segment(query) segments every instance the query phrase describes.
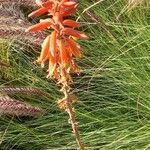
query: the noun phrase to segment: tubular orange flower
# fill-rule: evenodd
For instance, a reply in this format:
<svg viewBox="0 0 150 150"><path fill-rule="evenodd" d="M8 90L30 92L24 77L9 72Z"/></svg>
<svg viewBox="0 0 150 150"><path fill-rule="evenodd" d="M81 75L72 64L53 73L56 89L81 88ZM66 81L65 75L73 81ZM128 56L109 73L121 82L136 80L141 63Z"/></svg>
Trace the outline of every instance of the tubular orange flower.
<svg viewBox="0 0 150 150"><path fill-rule="evenodd" d="M67 41L69 48L70 53L72 53L75 57L80 58L81 56L81 52L78 47L76 43L74 42L75 41L71 39L67 39Z"/></svg>
<svg viewBox="0 0 150 150"><path fill-rule="evenodd" d="M56 52L57 46L56 40L57 34L56 30L55 32L54 30L51 34L50 45L50 52L52 56L54 56Z"/></svg>
<svg viewBox="0 0 150 150"><path fill-rule="evenodd" d="M72 15L75 11L76 13L76 11L78 4L74 5L76 6L69 7L65 9L64 8L63 6L60 10L60 14L63 16L68 16Z"/></svg>
<svg viewBox="0 0 150 150"><path fill-rule="evenodd" d="M48 59L50 44L50 35L48 35L44 41L42 45L42 48L40 56L37 61L39 63L44 64L44 62Z"/></svg>
<svg viewBox="0 0 150 150"><path fill-rule="evenodd" d="M67 40L64 39L60 40L59 47L60 52L61 64L63 64L63 68L64 66L65 68L69 67L71 61L68 50L67 49L66 45L66 41Z"/></svg>
<svg viewBox="0 0 150 150"><path fill-rule="evenodd" d="M27 16L29 17L37 17L44 14L44 13L48 12L48 9L44 7L40 8L38 10L34 11Z"/></svg>
<svg viewBox="0 0 150 150"><path fill-rule="evenodd" d="M54 3L53 1L48 1L50 2L40 3L40 4L42 7L34 11L27 16L29 17L37 17L42 15L46 13L51 10ZM42 4L43 4L43 5L42 6Z"/></svg>
<svg viewBox="0 0 150 150"><path fill-rule="evenodd" d="M80 26L80 23L79 23L75 21L70 19L67 19L63 21L63 25L75 28Z"/></svg>
<svg viewBox="0 0 150 150"><path fill-rule="evenodd" d="M83 33L78 31L71 28L63 28L61 31L62 36L63 34L68 35L70 35L80 39L88 39L88 37Z"/></svg>
<svg viewBox="0 0 150 150"><path fill-rule="evenodd" d="M47 28L51 26L53 24L49 21L44 21L39 23L38 23L30 27L25 31L28 32L30 31L31 32L36 32Z"/></svg>

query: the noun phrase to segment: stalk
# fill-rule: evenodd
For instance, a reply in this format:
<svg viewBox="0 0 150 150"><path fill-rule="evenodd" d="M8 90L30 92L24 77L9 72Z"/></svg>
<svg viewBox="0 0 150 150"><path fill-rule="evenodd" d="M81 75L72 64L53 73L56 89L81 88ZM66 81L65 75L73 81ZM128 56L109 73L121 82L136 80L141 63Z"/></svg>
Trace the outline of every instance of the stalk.
<svg viewBox="0 0 150 150"><path fill-rule="evenodd" d="M69 93L65 87L63 91L65 96L66 102L66 112L67 112L69 116L69 120L71 124L72 128L76 141L79 148L79 150L85 150L85 149L81 141L80 134L80 132L79 132L76 120L74 111L73 110L72 103L69 97Z"/></svg>

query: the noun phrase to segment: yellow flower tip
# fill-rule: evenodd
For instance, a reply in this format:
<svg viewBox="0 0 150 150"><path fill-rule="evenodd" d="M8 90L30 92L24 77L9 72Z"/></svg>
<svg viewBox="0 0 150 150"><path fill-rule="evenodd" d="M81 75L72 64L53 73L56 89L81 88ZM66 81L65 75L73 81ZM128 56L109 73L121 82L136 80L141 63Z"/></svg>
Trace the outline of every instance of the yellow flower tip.
<svg viewBox="0 0 150 150"><path fill-rule="evenodd" d="M80 26L80 23L70 19L67 19L63 21L63 25L75 28Z"/></svg>
<svg viewBox="0 0 150 150"><path fill-rule="evenodd" d="M43 67L45 66L43 62L41 62L41 68L45 68Z"/></svg>
<svg viewBox="0 0 150 150"><path fill-rule="evenodd" d="M78 38L73 36L70 37L76 41L80 38Z"/></svg>
<svg viewBox="0 0 150 150"><path fill-rule="evenodd" d="M29 14L28 17L37 17L42 15L48 12L48 9L44 7L42 7L38 9Z"/></svg>
<svg viewBox="0 0 150 150"><path fill-rule="evenodd" d="M28 18L31 18L32 17L32 13L31 12L28 16Z"/></svg>
<svg viewBox="0 0 150 150"><path fill-rule="evenodd" d="M88 39L90 38L86 35L82 33L80 34L83 39Z"/></svg>
<svg viewBox="0 0 150 150"><path fill-rule="evenodd" d="M48 69L47 72L49 72L46 77L47 78L52 78L52 75L49 71Z"/></svg>
<svg viewBox="0 0 150 150"><path fill-rule="evenodd" d="M50 77L49 73L46 77L47 79L50 78Z"/></svg>
<svg viewBox="0 0 150 150"><path fill-rule="evenodd" d="M25 32L29 32L29 28L28 27L25 31Z"/></svg>

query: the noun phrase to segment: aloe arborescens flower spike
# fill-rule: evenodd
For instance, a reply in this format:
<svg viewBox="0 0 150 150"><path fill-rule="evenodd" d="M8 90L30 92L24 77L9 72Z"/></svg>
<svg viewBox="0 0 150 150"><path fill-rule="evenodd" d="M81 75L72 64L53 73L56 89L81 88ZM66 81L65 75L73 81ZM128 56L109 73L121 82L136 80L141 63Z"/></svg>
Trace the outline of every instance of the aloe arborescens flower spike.
<svg viewBox="0 0 150 150"><path fill-rule="evenodd" d="M52 77L58 81L58 83L62 85L62 87L61 91L64 93L65 97L62 99L58 101L59 107L65 109L69 115L69 116L73 131L75 135L78 146L80 150L84 150L84 147L81 141L75 118L75 115L72 107L72 103L74 103L76 98L71 94L70 93L70 82L72 82L72 79L70 75L72 72L77 73L81 72L79 68L75 62L74 58L80 58L81 56L80 46L76 43L77 38L78 39L87 39L88 37L83 33L75 29L76 28L80 26L79 22L69 19L64 19L68 16L70 16L75 12L76 12L78 4L74 1L68 0L49 0L45 1L41 0L36 0L36 2L41 8L38 9L34 11L30 14L27 16L32 17L37 17L43 14L48 13L50 17L44 20L40 20L40 23L38 23L30 27L25 31L28 32L35 32L40 31L46 29L52 29L55 31L52 31L50 35L47 36L42 45L42 50L40 56L37 60L37 63L41 63L42 68L47 60L49 63L48 73L47 77Z"/></svg>

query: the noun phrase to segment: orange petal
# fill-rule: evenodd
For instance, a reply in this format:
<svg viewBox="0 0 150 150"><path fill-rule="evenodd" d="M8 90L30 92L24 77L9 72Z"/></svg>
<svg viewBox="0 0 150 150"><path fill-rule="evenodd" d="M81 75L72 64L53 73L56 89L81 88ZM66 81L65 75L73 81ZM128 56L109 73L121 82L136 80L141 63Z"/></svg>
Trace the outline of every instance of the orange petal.
<svg viewBox="0 0 150 150"><path fill-rule="evenodd" d="M33 25L26 30L25 32L34 32L45 29L51 26L53 24L49 21L43 21L39 23L38 23L34 25Z"/></svg>
<svg viewBox="0 0 150 150"><path fill-rule="evenodd" d="M41 15L47 12L52 8L53 4L53 2L47 2L43 3L40 1L38 1L39 5L43 6L41 7L43 8L40 8L34 11L30 14L29 13L28 17L36 17Z"/></svg>
<svg viewBox="0 0 150 150"><path fill-rule="evenodd" d="M61 30L61 34L71 35L72 36L76 37L80 39L88 39L88 37L83 33L73 29L69 28L65 28Z"/></svg>
<svg viewBox="0 0 150 150"><path fill-rule="evenodd" d="M65 44L66 42L66 41L62 39L63 40L60 40L59 46L60 54L61 62L63 66L64 67L68 67L69 64L70 66L71 59L68 51Z"/></svg>
<svg viewBox="0 0 150 150"><path fill-rule="evenodd" d="M42 63L42 64L48 59L47 55L48 56L50 44L50 36L51 35L47 36L42 45L42 49L40 55L40 56L37 61L38 63Z"/></svg>
<svg viewBox="0 0 150 150"><path fill-rule="evenodd" d="M40 8L34 11L27 16L29 17L37 17L49 11L48 10L48 9L44 7Z"/></svg>
<svg viewBox="0 0 150 150"><path fill-rule="evenodd" d="M76 5L72 7L72 6L67 8L65 7L66 8L62 7L60 11L62 16L69 16L75 12L76 12L76 9L78 5L77 3Z"/></svg>
<svg viewBox="0 0 150 150"><path fill-rule="evenodd" d="M72 39L68 39L67 42L68 43L70 52L76 57L79 58L81 57L81 52L78 47L77 44L78 43L75 43Z"/></svg>
<svg viewBox="0 0 150 150"><path fill-rule="evenodd" d="M79 23L73 20L67 19L63 21L63 25L64 25L75 28L75 27L79 27L81 25Z"/></svg>
<svg viewBox="0 0 150 150"><path fill-rule="evenodd" d="M50 52L53 57L54 57L56 52L57 46L56 40L57 34L56 30L55 32L54 30L51 34L50 47Z"/></svg>

